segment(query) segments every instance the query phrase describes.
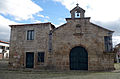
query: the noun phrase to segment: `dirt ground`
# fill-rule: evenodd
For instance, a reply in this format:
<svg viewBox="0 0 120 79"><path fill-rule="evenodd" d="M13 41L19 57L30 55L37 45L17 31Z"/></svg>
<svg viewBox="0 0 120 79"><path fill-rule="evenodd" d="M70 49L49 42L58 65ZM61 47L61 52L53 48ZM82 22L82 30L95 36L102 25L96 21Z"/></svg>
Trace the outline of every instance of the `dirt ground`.
<svg viewBox="0 0 120 79"><path fill-rule="evenodd" d="M0 69L6 69L8 66L8 60L1 60L0 58Z"/></svg>
<svg viewBox="0 0 120 79"><path fill-rule="evenodd" d="M7 70L4 69L0 70L0 79L120 79L120 73L118 72L95 72L81 71L58 71L60 72L54 71L30 71L26 70L28 71L24 70L26 71L22 70Z"/></svg>
<svg viewBox="0 0 120 79"><path fill-rule="evenodd" d="M7 68L8 62L9 61L0 61L0 79L120 79L120 70L113 71L109 72L98 72L82 71L41 71L30 69L11 70Z"/></svg>

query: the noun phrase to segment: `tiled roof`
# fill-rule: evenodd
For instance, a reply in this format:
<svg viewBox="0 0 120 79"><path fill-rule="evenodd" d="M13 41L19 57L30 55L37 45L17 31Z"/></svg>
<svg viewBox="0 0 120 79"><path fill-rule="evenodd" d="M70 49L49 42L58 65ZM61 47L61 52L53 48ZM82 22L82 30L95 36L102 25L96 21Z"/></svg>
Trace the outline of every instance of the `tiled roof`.
<svg viewBox="0 0 120 79"><path fill-rule="evenodd" d="M51 23L49 22L45 23L38 23L28 24L21 24L9 25L10 27L15 26L27 26L38 25L42 25L43 24L43 25L47 24L51 24L51 27L54 28L56 27Z"/></svg>
<svg viewBox="0 0 120 79"><path fill-rule="evenodd" d="M10 42L1 41L0 39L0 43L10 44L8 43Z"/></svg>
<svg viewBox="0 0 120 79"><path fill-rule="evenodd" d="M53 25L49 22L45 23L39 23L27 24L21 24L9 25L10 26L21 26L32 25L36 25L45 24L49 24Z"/></svg>

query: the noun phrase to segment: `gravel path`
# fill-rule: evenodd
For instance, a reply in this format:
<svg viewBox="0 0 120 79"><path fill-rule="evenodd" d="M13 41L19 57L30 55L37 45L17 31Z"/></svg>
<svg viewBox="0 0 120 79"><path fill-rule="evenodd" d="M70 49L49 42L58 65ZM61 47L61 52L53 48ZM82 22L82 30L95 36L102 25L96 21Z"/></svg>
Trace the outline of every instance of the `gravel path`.
<svg viewBox="0 0 120 79"><path fill-rule="evenodd" d="M51 71L24 71L18 70L12 71L14 70L7 70L4 69L0 70L0 79L120 79L120 73L118 72L93 72L79 71L69 71L59 72L53 71L55 72Z"/></svg>
<svg viewBox="0 0 120 79"><path fill-rule="evenodd" d="M4 60L1 61L0 59L0 79L120 79L120 70L116 70L111 72L97 72L81 71L58 71L60 72L54 71L44 71L29 69L27 69L23 70L25 69L17 70L8 70L8 61Z"/></svg>
<svg viewBox="0 0 120 79"><path fill-rule="evenodd" d="M3 69L8 68L8 60L0 60L0 69Z"/></svg>

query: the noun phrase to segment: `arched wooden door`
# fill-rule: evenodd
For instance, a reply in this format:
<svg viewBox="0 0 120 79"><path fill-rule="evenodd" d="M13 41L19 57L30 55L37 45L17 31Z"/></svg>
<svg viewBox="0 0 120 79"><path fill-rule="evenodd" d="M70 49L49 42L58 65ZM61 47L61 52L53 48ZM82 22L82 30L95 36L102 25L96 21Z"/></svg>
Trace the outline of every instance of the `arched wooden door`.
<svg viewBox="0 0 120 79"><path fill-rule="evenodd" d="M72 50L70 52L70 59L69 57L70 61L70 70L88 70L88 54L85 48L79 46L72 48Z"/></svg>

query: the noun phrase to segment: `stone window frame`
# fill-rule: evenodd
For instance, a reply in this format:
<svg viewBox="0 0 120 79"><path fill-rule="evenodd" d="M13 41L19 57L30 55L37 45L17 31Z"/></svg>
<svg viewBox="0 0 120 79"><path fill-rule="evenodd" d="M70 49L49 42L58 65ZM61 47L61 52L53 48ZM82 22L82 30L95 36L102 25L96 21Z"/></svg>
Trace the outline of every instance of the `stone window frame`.
<svg viewBox="0 0 120 79"><path fill-rule="evenodd" d="M6 50L9 50L9 47L6 47Z"/></svg>
<svg viewBox="0 0 120 79"><path fill-rule="evenodd" d="M104 36L104 42L105 48L105 52L111 52L113 47L112 46L112 36Z"/></svg>
<svg viewBox="0 0 120 79"><path fill-rule="evenodd" d="M3 46L0 46L0 49L5 49L7 47Z"/></svg>
<svg viewBox="0 0 120 79"><path fill-rule="evenodd" d="M80 12L79 11L75 11L75 18L80 18Z"/></svg>
<svg viewBox="0 0 120 79"><path fill-rule="evenodd" d="M37 59L38 63L44 63L45 61L45 52L38 52L38 61Z"/></svg>
<svg viewBox="0 0 120 79"><path fill-rule="evenodd" d="M34 40L35 32L34 30L27 30L27 40Z"/></svg>

